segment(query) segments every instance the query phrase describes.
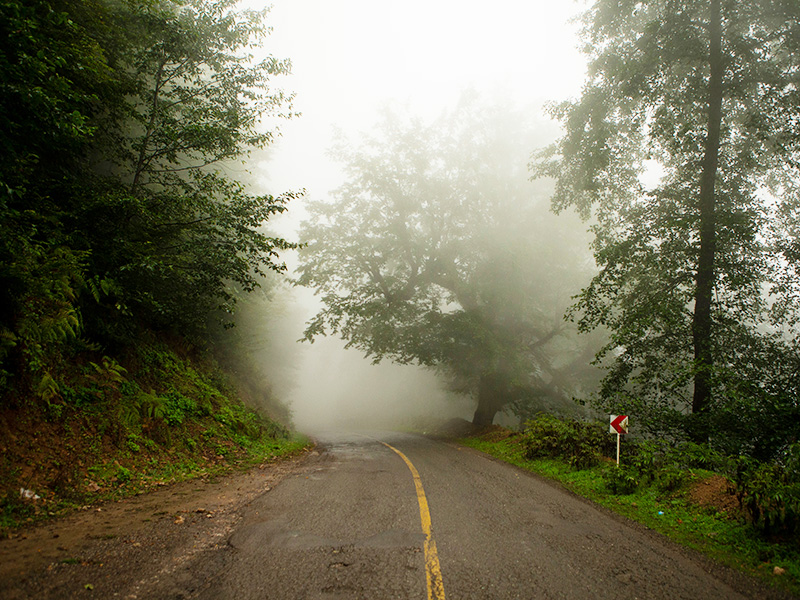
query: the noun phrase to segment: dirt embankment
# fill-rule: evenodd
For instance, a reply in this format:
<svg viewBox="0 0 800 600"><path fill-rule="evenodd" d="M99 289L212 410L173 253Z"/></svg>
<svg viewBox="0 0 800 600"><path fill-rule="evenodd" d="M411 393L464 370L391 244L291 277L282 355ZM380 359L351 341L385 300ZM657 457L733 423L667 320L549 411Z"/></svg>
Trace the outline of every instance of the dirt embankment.
<svg viewBox="0 0 800 600"><path fill-rule="evenodd" d="M166 486L155 491L102 506L91 507L67 517L17 531L8 539L0 540L0 597L12 600L27 598L69 598L83 596L92 590L95 597L146 598L169 594L169 588L175 584L174 577L186 577L186 571L180 568L198 554L224 544L228 534L239 518L240 509L259 495L267 492L315 450L296 457L261 466L246 472L213 479L202 479Z"/></svg>

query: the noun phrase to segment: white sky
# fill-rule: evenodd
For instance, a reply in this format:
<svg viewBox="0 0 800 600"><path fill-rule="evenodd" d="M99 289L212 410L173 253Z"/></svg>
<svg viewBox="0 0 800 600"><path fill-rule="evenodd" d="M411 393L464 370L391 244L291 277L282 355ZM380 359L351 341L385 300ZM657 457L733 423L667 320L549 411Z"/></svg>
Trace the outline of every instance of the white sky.
<svg viewBox="0 0 800 600"><path fill-rule="evenodd" d="M570 16L580 11L582 3L565 0L275 0L267 20L274 30L267 42L267 51L278 58L291 58L294 74L280 80L280 86L297 93L296 107L304 116L281 125L283 136L273 149L273 158L259 169L267 179L271 191L305 188L317 199L339 183L338 173L325 156L335 126L351 133L368 129L377 119L378 109L387 102L405 103L416 113L432 117L453 103L465 88L512 96L525 104L564 99L578 94L584 75L583 59L577 50L576 25L567 23ZM260 7L256 0L247 0L253 7Z"/></svg>
<svg viewBox="0 0 800 600"><path fill-rule="evenodd" d="M349 0L275 0L266 22L274 28L265 48L268 54L293 61L293 75L275 81L282 88L296 93L295 107L303 116L281 124L282 136L270 151L268 160L249 165L263 190L272 194L305 188L310 199L322 199L342 181L337 166L326 157L336 127L351 135L369 129L377 120L379 108L390 102L408 106L413 113L432 118L451 106L468 87L491 96L512 96L521 106L578 96L584 77L584 60L577 50L576 25L566 23L584 4L570 0ZM470 407L452 400L435 387L432 373L391 365L370 366L357 352L344 352L339 341L323 340L305 349L297 371L297 386L285 393L300 429L322 429L326 423L347 422L350 415L385 415L400 424L399 407L406 406L409 418L426 410L439 416L443 412L470 418ZM296 227L304 215L301 204L293 203L286 216L269 221L270 230L294 240ZM292 301L297 305L309 305L307 319L314 314L309 290L297 290ZM300 322L293 340L271 340L277 345L290 343L302 335ZM265 5L256 0L245 0L244 4L260 9ZM296 261L291 255L285 257L290 266Z"/></svg>

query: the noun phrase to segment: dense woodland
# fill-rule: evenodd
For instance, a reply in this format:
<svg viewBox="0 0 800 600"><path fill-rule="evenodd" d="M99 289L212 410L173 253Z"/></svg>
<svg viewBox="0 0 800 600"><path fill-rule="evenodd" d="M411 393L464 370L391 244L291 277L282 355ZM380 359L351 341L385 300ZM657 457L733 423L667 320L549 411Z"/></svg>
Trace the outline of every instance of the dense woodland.
<svg viewBox="0 0 800 600"><path fill-rule="evenodd" d="M249 151L271 144L280 120L293 117L292 98L272 83L291 69L288 60L251 56L268 34L264 12L236 12L233 2L180 2L109 0L2 0L0 6L0 399L2 505L14 515L21 487L33 487L50 502L77 501L89 492L114 494L117 486L136 483L134 473L159 481L166 473L203 472L244 453L274 453L289 443L287 430L264 414L290 424L287 408L275 400L261 370L248 356L248 338L224 333L236 322L236 305L260 306L276 275L286 270L278 253L295 245L268 233L264 226L271 216L284 211L293 194L257 196L240 180ZM263 416L243 406L243 398Z"/></svg>
<svg viewBox="0 0 800 600"><path fill-rule="evenodd" d="M113 356L149 329L178 334L195 342L207 339L214 320L230 321L237 295L256 289L266 272L284 270L277 253L294 245L264 232L263 225L271 215L281 212L290 196L254 196L228 172L228 166L246 159L248 150L265 146L275 135L264 121L291 114L291 98L272 86L272 78L288 72L289 62L269 57L254 62L248 55L266 34L262 13L232 13L230 2L187 3L68 0L64 2L2 2L2 126L0 286L3 296L0 326L3 395L13 399L31 395L46 402L58 397L57 364L71 352L94 349Z"/></svg>
<svg viewBox="0 0 800 600"><path fill-rule="evenodd" d="M316 290L323 306L307 325L305 339L335 333L373 359L419 364L437 370L453 389L476 398L475 424L489 425L501 410L525 419L541 411L581 414L628 413L640 434L675 444L687 440L783 469L798 457L800 367L798 259L800 255L800 5L794 0L596 0L584 17L583 37L590 71L579 98L550 106L562 136L547 146L546 127L533 111L469 94L432 122L390 111L369 135L342 140L336 150L349 179L330 199L309 204L297 283ZM296 194L255 195L233 174L252 150L269 146L281 119L293 117L292 98L274 82L291 68L287 59L250 57L267 40L266 14L236 10L232 1L88 0L1 0L0 65L0 391L4 408L38 410L50 420L90 403L82 389L131 397L142 423L165 418L172 404L138 383L130 393L117 384L125 378L122 360L148 340L178 339L196 348L214 345L231 355L243 351L220 331L235 323L237 303L284 269L279 253L299 245L269 234L264 227ZM104 385L77 384L74 365L84 365L87 379Z"/></svg>

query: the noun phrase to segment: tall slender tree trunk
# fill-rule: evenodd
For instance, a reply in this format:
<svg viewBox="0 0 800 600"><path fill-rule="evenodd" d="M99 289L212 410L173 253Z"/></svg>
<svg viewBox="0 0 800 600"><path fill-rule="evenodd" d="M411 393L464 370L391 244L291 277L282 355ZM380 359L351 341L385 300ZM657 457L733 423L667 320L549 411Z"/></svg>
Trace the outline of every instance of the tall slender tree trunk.
<svg viewBox="0 0 800 600"><path fill-rule="evenodd" d="M167 60L164 57L160 62L156 73L151 101L149 120L142 138L133 179L131 186L131 192L135 193L139 185L141 177L146 167L148 160L148 152L150 140L154 132L159 119L159 102L162 85L162 81Z"/></svg>
<svg viewBox="0 0 800 600"><path fill-rule="evenodd" d="M710 404L712 391L712 372L714 361L712 346L712 319L711 310L715 276L716 235L715 184L719 161L721 114L723 91L722 33L720 0L710 0L710 11L709 32L710 36L709 53L710 75L708 93L708 124L701 178L699 202L700 224L700 243L696 277L695 308L693 318L693 340L695 360L694 390L692 408L694 414L702 414ZM707 434L706 428L701 425L695 433L696 438L704 438Z"/></svg>

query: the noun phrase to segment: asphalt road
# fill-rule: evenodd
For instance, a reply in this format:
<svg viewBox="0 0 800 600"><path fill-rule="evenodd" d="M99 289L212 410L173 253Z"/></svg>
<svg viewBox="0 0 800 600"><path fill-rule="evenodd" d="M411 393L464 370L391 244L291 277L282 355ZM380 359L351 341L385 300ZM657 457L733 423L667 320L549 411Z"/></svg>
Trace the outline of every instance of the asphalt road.
<svg viewBox="0 0 800 600"><path fill-rule="evenodd" d="M223 550L206 554L207 569L196 563L192 569L198 579L203 572L215 574L189 595L206 599L363 599L556 599L736 599L756 596L726 570L709 566L654 534L611 515L534 476L457 445L406 434L372 433L321 436L319 455L304 462L300 469L251 503ZM431 525L427 544L421 500L427 504ZM432 547L438 560L430 586ZM415 484L412 467L417 470L424 496ZM442 587L434 584L440 572Z"/></svg>

